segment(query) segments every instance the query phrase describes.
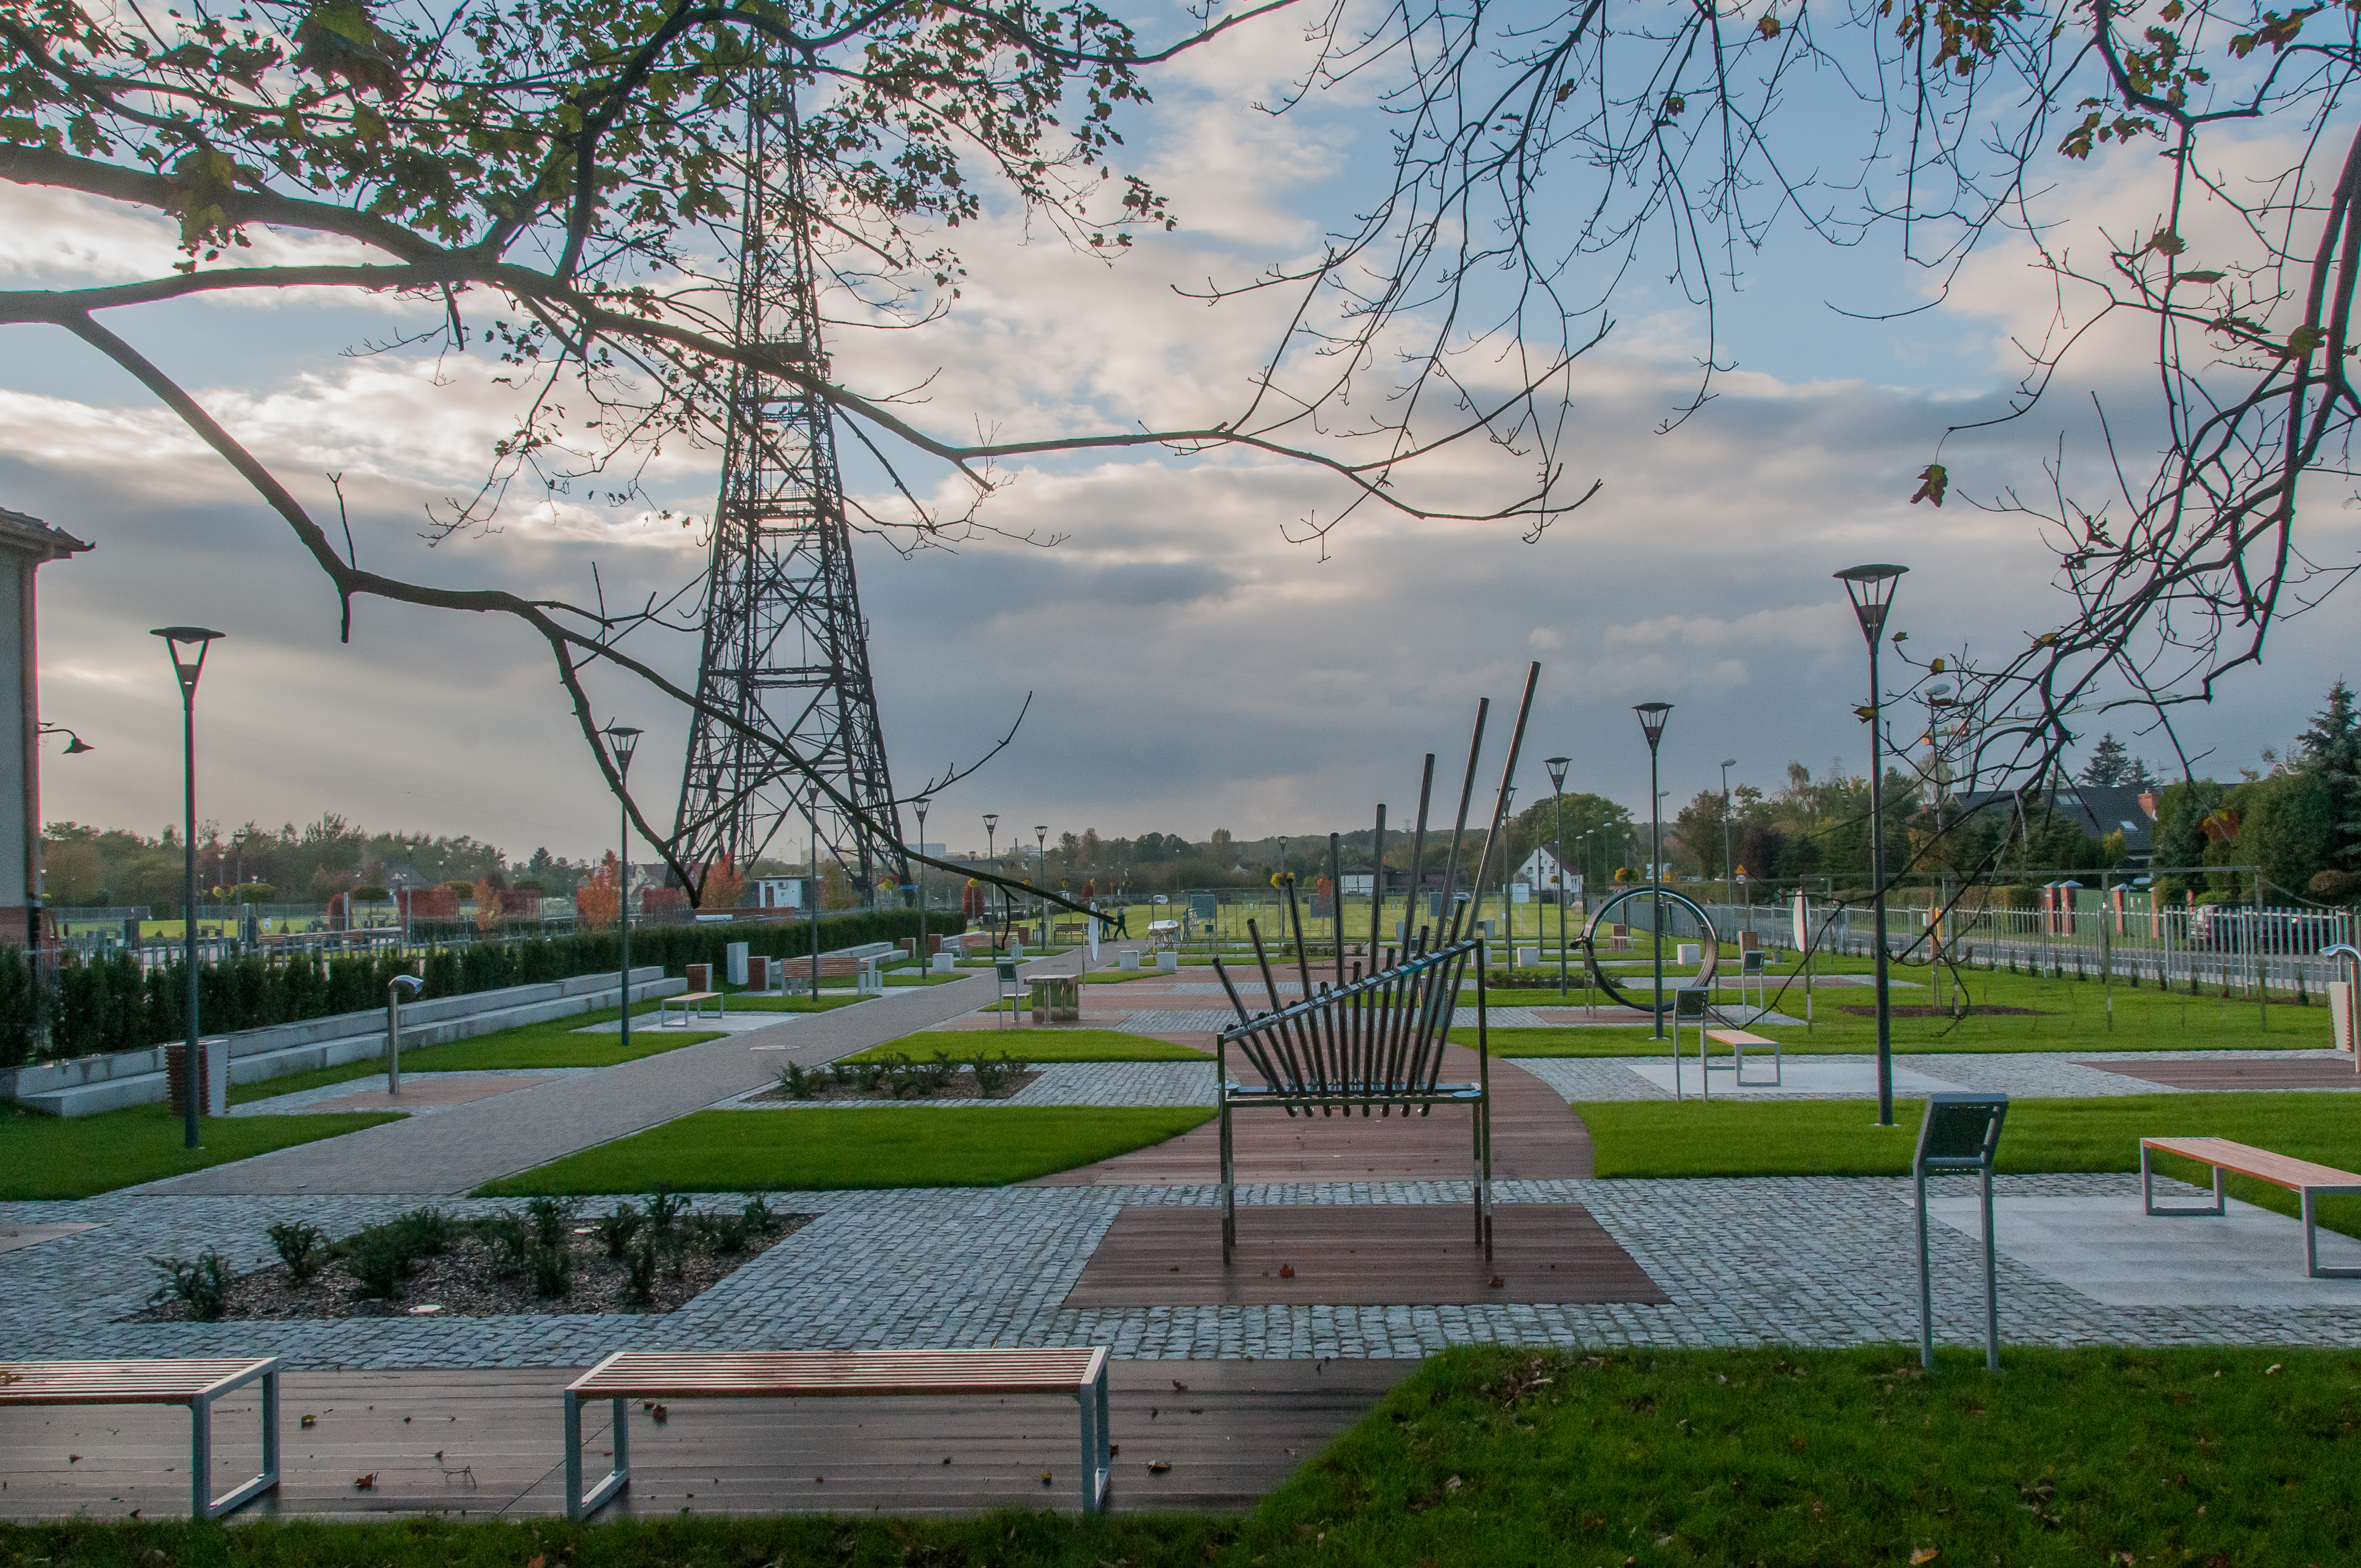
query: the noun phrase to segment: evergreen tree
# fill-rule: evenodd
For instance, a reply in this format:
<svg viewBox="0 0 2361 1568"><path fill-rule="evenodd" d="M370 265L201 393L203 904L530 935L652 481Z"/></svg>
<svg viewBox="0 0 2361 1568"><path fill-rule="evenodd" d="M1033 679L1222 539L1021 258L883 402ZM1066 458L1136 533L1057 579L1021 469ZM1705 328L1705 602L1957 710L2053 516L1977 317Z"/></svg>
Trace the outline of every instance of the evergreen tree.
<svg viewBox="0 0 2361 1568"><path fill-rule="evenodd" d="M2353 692L2341 677L2331 686L2327 706L2298 738L2296 749L2302 768L2318 774L2327 792L2334 844L2330 857L2334 869L2361 871L2361 720L2357 722Z"/></svg>
<svg viewBox="0 0 2361 1568"><path fill-rule="evenodd" d="M2125 746L2109 732L2104 734L2093 751L2080 776L2080 783L2094 787L2114 786L2131 784L2134 768L2145 774L2145 764L2136 762L2131 758Z"/></svg>

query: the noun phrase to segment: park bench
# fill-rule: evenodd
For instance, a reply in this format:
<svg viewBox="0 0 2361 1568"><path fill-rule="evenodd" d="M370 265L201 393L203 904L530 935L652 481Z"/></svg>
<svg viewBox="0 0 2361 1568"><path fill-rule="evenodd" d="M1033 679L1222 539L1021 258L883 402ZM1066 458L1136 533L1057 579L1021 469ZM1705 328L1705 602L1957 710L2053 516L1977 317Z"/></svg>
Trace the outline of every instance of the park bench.
<svg viewBox="0 0 2361 1568"><path fill-rule="evenodd" d="M1251 1015L1218 956L1213 965L1240 1019L1217 1036L1217 1093L1224 1257L1226 1266L1235 1243L1235 1166L1231 1119L1236 1109L1278 1108L1290 1117L1400 1112L1406 1122L1413 1106L1422 1117L1437 1105L1466 1105L1471 1110L1475 1236L1491 1257L1488 1060L1483 939L1471 936L1338 986L1323 983L1315 991L1299 940L1297 959L1304 998L1291 1006ZM1439 1077L1461 983L1472 964L1476 984L1477 1081L1441 1082ZM1228 1053L1234 1046L1262 1080L1259 1085L1231 1080ZM1268 999L1279 993L1259 934L1249 923Z"/></svg>
<svg viewBox="0 0 2361 1568"><path fill-rule="evenodd" d="M1745 1054L1748 1049L1769 1049L1773 1057L1774 1069L1771 1087L1780 1087L1783 1080L1783 1063L1778 1041L1740 1028L1707 1030L1708 1038L1712 1042L1730 1047L1733 1054L1733 1087L1746 1087L1746 1081L1743 1077Z"/></svg>
<svg viewBox="0 0 2361 1568"><path fill-rule="evenodd" d="M2226 1213L2224 1173L2238 1174L2279 1186L2298 1194L2303 1228L2306 1268L2310 1277L2361 1277L2361 1268L2323 1268L2318 1264L2314 1206L2316 1195L2361 1193L2361 1176L2224 1139L2210 1137L2158 1137L2140 1140L2140 1171L2145 1213L2156 1217L2220 1216ZM2213 1174L2213 1202L2207 1208L2158 1208L2153 1194L2151 1152L2160 1152L2210 1166Z"/></svg>
<svg viewBox="0 0 2361 1568"><path fill-rule="evenodd" d="M659 1027L687 1026L692 1014L718 1016L726 1016L726 993L714 991L693 991L662 998L659 1002ZM674 1014L675 1007L679 1011L676 1022Z"/></svg>
<svg viewBox="0 0 2361 1568"><path fill-rule="evenodd" d="M192 1518L217 1519L280 1484L279 1362L278 1357L29 1362L0 1362L0 1406L67 1406L124 1404L185 1405L191 1410ZM258 1379L261 1382L262 1471L219 1498L211 1496L213 1403L223 1396Z"/></svg>
<svg viewBox="0 0 2361 1568"><path fill-rule="evenodd" d="M1102 1346L1032 1349L960 1349L713 1353L616 1353L564 1389L564 1410L568 1518L578 1519L590 1516L630 1480L628 1408L631 1400L670 1401L696 1398L864 1398L920 1395L1054 1395L1074 1397L1080 1409L1082 1511L1099 1512L1112 1475L1108 1420L1108 1351ZM587 1495L583 1490L581 1403L601 1398L612 1401L612 1468Z"/></svg>

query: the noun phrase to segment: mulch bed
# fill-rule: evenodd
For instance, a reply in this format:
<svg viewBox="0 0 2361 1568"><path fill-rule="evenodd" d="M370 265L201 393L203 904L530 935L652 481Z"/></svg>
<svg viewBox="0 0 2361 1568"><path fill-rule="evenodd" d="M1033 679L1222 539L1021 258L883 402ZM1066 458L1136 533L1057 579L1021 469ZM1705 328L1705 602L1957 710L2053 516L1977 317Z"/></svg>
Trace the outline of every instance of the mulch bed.
<svg viewBox="0 0 2361 1568"><path fill-rule="evenodd" d="M625 1264L609 1258L592 1234L573 1234L566 1247L573 1260L571 1287L555 1299L536 1296L528 1275L504 1266L490 1243L465 1234L442 1253L419 1259L394 1299L364 1299L360 1282L333 1261L303 1285L295 1284L283 1265L276 1264L235 1277L222 1320L298 1320L417 1316L471 1317L544 1313L587 1314L670 1312L743 1266L814 1219L813 1214L780 1214L778 1228L767 1235L750 1235L737 1253L719 1255L691 1245L659 1267L649 1301L631 1299ZM171 1299L131 1315L127 1321L195 1321L188 1303ZM439 1309L432 1313L414 1310L426 1305Z"/></svg>
<svg viewBox="0 0 2361 1568"><path fill-rule="evenodd" d="M807 1097L792 1096L782 1087L775 1087L752 1098L753 1102L816 1103L851 1101L890 1101L897 1098L884 1081L866 1091L854 1083L840 1084L830 1081ZM925 1095L898 1097L911 1103L931 1101L969 1101L980 1099L1007 1099L1041 1076L1040 1069L1031 1069L1013 1076L1000 1092L987 1096L981 1093L972 1072L954 1073L940 1089Z"/></svg>
<svg viewBox="0 0 2361 1568"><path fill-rule="evenodd" d="M2056 1011L1993 1004L1972 1004L1958 1011L1967 1016L2059 1016ZM1889 1008L1889 1016L1900 1018L1949 1018L1955 1015L1953 1009L1938 1006L1922 1005L1894 1005ZM1875 1017L1875 1004L1839 1004L1839 1011L1854 1016Z"/></svg>

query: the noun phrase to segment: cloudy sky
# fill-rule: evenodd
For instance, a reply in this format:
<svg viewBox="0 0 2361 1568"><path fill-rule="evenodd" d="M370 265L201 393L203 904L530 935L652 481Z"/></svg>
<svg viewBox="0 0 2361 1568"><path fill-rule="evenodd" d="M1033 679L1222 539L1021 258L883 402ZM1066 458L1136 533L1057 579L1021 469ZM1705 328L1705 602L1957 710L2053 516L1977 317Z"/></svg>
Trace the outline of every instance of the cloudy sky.
<svg viewBox="0 0 2361 1568"><path fill-rule="evenodd" d="M2042 459L2089 437L2090 389L2136 397L2143 348L2135 334L2093 337L2066 387L2030 419L1945 445L1956 496L1941 512L1906 499L1946 427L1996 410L2023 367L2011 339L2044 330L2052 302L2023 253L1994 246L1935 310L1881 324L1838 313L1921 304L1923 280L1877 245L1833 254L1797 234L1773 243L1723 313L1719 397L1670 434L1657 430L1694 387L1699 323L1673 293L1640 280L1618 302L1615 332L1576 375L1568 471L1601 481L1598 499L1529 544L1512 524L1429 524L1364 512L1319 545L1287 541L1340 499L1319 477L1279 462L1147 454L1016 467L985 519L1054 546L986 538L906 559L874 541L855 546L890 759L904 789L988 749L1033 696L1017 740L979 776L941 795L928 837L981 848L981 813L1062 830L1270 833L1360 825L1377 800L1411 810L1420 752L1459 753L1478 696L1511 703L1528 660L1543 663L1522 789L1545 788L1538 758L1569 754L1575 784L1645 807L1646 756L1630 705L1670 700L1664 781L1678 801L1720 778L1775 785L1789 761L1861 767L1862 647L1830 572L1863 559L1910 564L1893 620L1921 647L2008 646L2064 613L2040 540L2026 521L1961 503L2042 482ZM131 381L60 331L10 326L0 369L0 502L95 542L94 553L42 573L42 709L98 748L45 769L46 815L153 832L179 814L177 696L149 626L192 620L225 630L201 694L202 814L230 824L319 817L589 855L611 840L613 813L540 649L505 623L364 602L349 646L337 642L335 601L272 514ZM972 281L950 319L922 333L837 341L839 374L872 390L935 378L916 419L951 437L1208 423L1233 411L1270 337L1258 306L1211 308L1175 291L1305 253L1365 186L1385 129L1362 103L1277 119L1252 107L1283 82L1292 36L1278 25L1191 59L1163 80L1131 143L1182 220L1107 267L1004 214L960 237ZM426 545L424 508L473 488L508 403L488 360L346 352L415 327L396 307L311 298L226 300L114 313L109 322L173 372L326 518L341 474L362 565L456 587L486 583L587 599L594 562L610 603L671 590L697 572L700 535L636 511L515 507L498 531ZM156 276L172 262L169 229L73 196L0 189L0 287ZM2295 731L2352 659L2342 608L2294 623L2183 732L2227 773ZM2143 148L2065 172L2057 209L2086 225L2153 224L2158 161ZM686 723L642 694L603 686L613 717L650 729L636 774L653 817L669 817ZM1478 451L1444 455L1422 480L1436 495L1499 493L1521 477L1513 463ZM709 510L717 455L674 449L647 476L658 499ZM2350 557L2361 533L2349 509L2306 521L2325 554ZM695 644L679 638L660 657L686 679Z"/></svg>

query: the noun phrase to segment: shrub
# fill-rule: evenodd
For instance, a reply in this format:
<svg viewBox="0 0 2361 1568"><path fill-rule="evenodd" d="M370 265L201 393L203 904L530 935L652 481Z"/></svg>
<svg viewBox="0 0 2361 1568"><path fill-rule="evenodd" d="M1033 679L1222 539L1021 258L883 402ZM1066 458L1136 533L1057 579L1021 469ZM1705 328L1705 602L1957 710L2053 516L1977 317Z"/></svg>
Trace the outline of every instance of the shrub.
<svg viewBox="0 0 2361 1568"><path fill-rule="evenodd" d="M1004 1050L994 1058L980 1055L972 1061L972 1069L975 1077L979 1094L984 1097L997 1097L1029 1068L1029 1063L1020 1058L1015 1058Z"/></svg>
<svg viewBox="0 0 2361 1568"><path fill-rule="evenodd" d="M633 1301L643 1304L651 1299L658 1264L658 1253L655 1239L652 1236L642 1240L630 1255L627 1263L627 1287L630 1297Z"/></svg>
<svg viewBox="0 0 2361 1568"><path fill-rule="evenodd" d="M396 1295L412 1270L415 1255L404 1245L396 1225L382 1225L366 1229L349 1239L344 1247L344 1264L368 1299L389 1299Z"/></svg>
<svg viewBox="0 0 2361 1568"><path fill-rule="evenodd" d="M708 1250L718 1255L734 1255L744 1250L748 1239L746 1223L739 1216L721 1214L698 1215L694 1223L694 1234Z"/></svg>
<svg viewBox="0 0 2361 1568"><path fill-rule="evenodd" d="M741 1217L745 1225L754 1234L768 1235L778 1228L781 1222L759 1193L749 1199L741 1211Z"/></svg>
<svg viewBox="0 0 2361 1568"><path fill-rule="evenodd" d="M780 1071L778 1080L780 1090L790 1098L806 1101L816 1099L824 1080L819 1073L808 1070L791 1061Z"/></svg>
<svg viewBox="0 0 2361 1568"><path fill-rule="evenodd" d="M494 1250L498 1266L508 1272L521 1272L528 1266L528 1256L533 1245L533 1228L523 1217L511 1209L476 1222L478 1235Z"/></svg>
<svg viewBox="0 0 2361 1568"><path fill-rule="evenodd" d="M536 1244L544 1249L564 1247L578 1209L577 1202L552 1197L535 1197L527 1203L527 1210Z"/></svg>
<svg viewBox="0 0 2361 1568"><path fill-rule="evenodd" d="M193 1263L177 1257L166 1258L151 1257L148 1259L164 1277L150 1298L151 1303L175 1299L186 1303L198 1321L216 1321L226 1309L230 1282L224 1260L216 1250L209 1248L202 1252Z"/></svg>
<svg viewBox="0 0 2361 1568"><path fill-rule="evenodd" d="M327 1238L319 1227L309 1223L275 1223L268 1227L267 1233L292 1282L300 1286L310 1282L328 1259Z"/></svg>
<svg viewBox="0 0 2361 1568"><path fill-rule="evenodd" d="M661 1191L649 1201L647 1214L652 1231L658 1236L668 1236L689 1208L689 1199L668 1191Z"/></svg>
<svg viewBox="0 0 2361 1568"><path fill-rule="evenodd" d="M646 1217L633 1205L626 1201L618 1204L612 1212L593 1221L594 1231L608 1257L620 1261L624 1258L632 1242L646 1223Z"/></svg>
<svg viewBox="0 0 2361 1568"><path fill-rule="evenodd" d="M438 1209L428 1207L410 1212L392 1222L387 1228L392 1231L412 1259L442 1254L457 1239L462 1228L459 1222Z"/></svg>
<svg viewBox="0 0 2361 1568"><path fill-rule="evenodd" d="M544 1299L565 1296L571 1288L572 1255L564 1245L549 1245L536 1243L530 1249L526 1257L534 1293Z"/></svg>

